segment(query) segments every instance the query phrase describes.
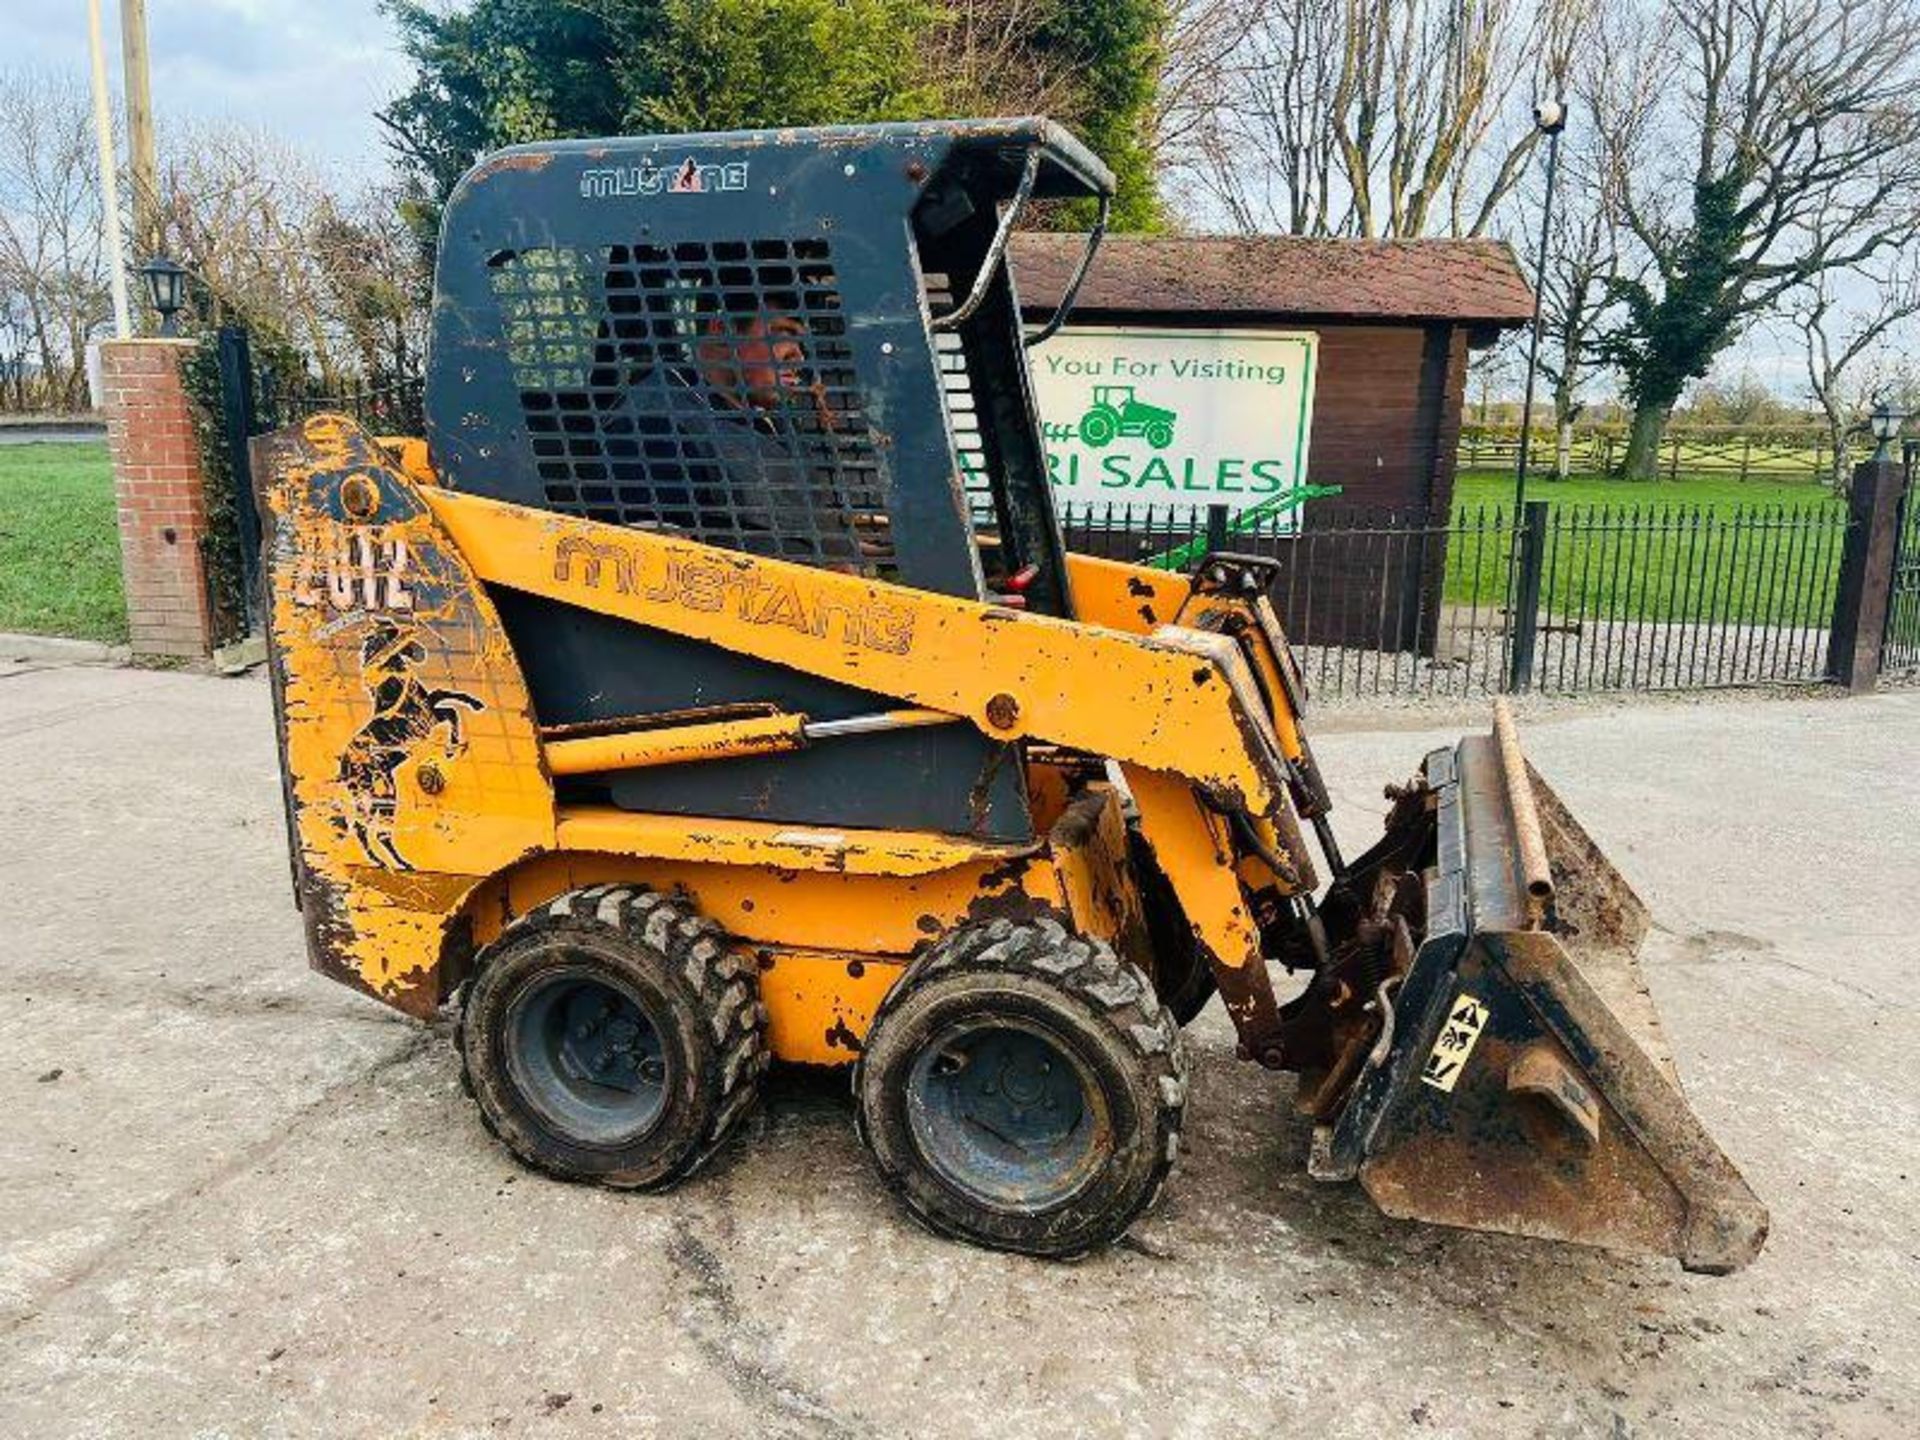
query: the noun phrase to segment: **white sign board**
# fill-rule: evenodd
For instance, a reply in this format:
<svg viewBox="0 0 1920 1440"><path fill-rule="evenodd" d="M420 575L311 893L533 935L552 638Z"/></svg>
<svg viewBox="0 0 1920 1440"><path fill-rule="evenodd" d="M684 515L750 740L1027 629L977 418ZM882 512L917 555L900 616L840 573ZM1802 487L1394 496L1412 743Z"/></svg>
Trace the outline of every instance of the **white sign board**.
<svg viewBox="0 0 1920 1440"><path fill-rule="evenodd" d="M1056 501L1198 511L1219 503L1238 513L1306 483L1318 336L1303 332L1133 329L1071 326L1028 353Z"/></svg>

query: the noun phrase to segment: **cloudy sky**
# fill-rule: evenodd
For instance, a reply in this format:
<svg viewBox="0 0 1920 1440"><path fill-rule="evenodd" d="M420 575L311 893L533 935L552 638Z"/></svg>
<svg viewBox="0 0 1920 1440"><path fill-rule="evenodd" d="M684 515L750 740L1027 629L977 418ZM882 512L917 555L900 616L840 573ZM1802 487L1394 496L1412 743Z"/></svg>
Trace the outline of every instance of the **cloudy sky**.
<svg viewBox="0 0 1920 1440"><path fill-rule="evenodd" d="M397 50L394 28L374 0L147 0L152 82L156 110L163 128L170 118L223 119L258 126L294 144L344 179L384 170L388 157L372 113L404 88L411 70ZM0 64L27 63L85 78L87 63L87 0L0 0ZM1800 387L1799 338L1784 339L1775 329L1750 334L1722 363L1722 373L1748 369L1778 390L1790 392ZM119 88L119 17L117 0L101 0L110 82Z"/></svg>
<svg viewBox="0 0 1920 1440"><path fill-rule="evenodd" d="M171 118L230 119L267 129L341 171L365 173L383 167L386 157L372 112L403 88L410 70L397 51L393 27L373 0L147 0L153 102L162 127ZM86 0L0 0L0 63L37 65L82 77L88 72ZM119 89L119 17L117 0L102 0L103 33L112 85Z"/></svg>

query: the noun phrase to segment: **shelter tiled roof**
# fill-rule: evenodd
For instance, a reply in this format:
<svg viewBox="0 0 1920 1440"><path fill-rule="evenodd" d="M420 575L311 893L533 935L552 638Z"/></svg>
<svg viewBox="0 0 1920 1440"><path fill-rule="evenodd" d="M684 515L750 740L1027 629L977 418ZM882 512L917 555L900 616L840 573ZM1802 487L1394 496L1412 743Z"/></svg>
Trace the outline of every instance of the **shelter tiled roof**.
<svg viewBox="0 0 1920 1440"><path fill-rule="evenodd" d="M1502 241L1435 239L1377 241L1280 236L1216 237L1118 235L1106 237L1077 301L1076 312L1157 312L1249 317L1256 315L1309 319L1440 320L1505 327L1524 325L1531 319L1533 296L1510 248ZM1084 235L1023 231L1014 236L1010 252L1021 303L1031 318L1051 312L1083 249Z"/></svg>

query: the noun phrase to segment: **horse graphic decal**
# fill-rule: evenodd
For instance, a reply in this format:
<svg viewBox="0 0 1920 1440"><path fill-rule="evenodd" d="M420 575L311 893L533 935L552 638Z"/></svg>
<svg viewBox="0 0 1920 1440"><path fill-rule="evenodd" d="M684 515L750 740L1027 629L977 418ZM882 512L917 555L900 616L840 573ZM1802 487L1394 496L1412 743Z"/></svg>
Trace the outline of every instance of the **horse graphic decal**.
<svg viewBox="0 0 1920 1440"><path fill-rule="evenodd" d="M440 754L450 761L465 751L464 714L484 710L483 701L461 690L429 688L416 673L429 654L420 626L379 616L362 642L360 668L372 706L372 713L347 743L340 760L338 778L351 800L352 811L337 822L354 836L370 863L386 869L413 870L393 840L398 804L397 770L444 730Z"/></svg>

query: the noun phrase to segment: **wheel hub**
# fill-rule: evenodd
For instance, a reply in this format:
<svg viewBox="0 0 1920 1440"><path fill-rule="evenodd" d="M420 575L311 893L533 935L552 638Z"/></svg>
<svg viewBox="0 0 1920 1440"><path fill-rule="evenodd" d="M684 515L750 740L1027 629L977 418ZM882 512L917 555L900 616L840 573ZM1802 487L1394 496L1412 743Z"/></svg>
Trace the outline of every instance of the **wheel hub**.
<svg viewBox="0 0 1920 1440"><path fill-rule="evenodd" d="M599 978L564 971L535 979L513 1003L505 1031L509 1072L531 1105L552 1125L585 1145L625 1144L645 1133L664 1111L669 1067L661 1035L637 994Z"/></svg>
<svg viewBox="0 0 1920 1440"><path fill-rule="evenodd" d="M938 1174L970 1198L993 1206L1033 1210L1064 1202L1091 1176L1109 1139L1092 1077L1059 1039L1037 1027L1001 1019L950 1028L925 1047L908 1078L908 1116L916 1143Z"/></svg>

